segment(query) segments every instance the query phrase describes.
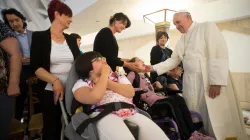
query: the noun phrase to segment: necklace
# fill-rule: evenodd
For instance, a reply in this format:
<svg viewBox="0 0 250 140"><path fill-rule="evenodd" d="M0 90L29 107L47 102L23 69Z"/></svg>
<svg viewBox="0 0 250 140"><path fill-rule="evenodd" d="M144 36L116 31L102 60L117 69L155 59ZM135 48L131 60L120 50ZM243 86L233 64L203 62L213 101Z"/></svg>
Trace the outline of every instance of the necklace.
<svg viewBox="0 0 250 140"><path fill-rule="evenodd" d="M184 36L184 50L183 59L186 55L186 50L188 47L188 45L192 36L193 31L195 27L196 23L194 23L194 26L192 30L190 35L189 36L188 42L186 43L185 44L186 40L186 36Z"/></svg>
<svg viewBox="0 0 250 140"><path fill-rule="evenodd" d="M53 33L51 34L55 35L57 41L61 41L61 37L57 37L59 36Z"/></svg>

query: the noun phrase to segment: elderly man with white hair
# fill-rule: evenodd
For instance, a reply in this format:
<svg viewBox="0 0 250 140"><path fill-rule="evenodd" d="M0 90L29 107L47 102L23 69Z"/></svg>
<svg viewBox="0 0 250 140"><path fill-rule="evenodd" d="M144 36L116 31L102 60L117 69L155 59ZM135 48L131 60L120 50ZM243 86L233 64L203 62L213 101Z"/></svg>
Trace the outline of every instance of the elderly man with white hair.
<svg viewBox="0 0 250 140"><path fill-rule="evenodd" d="M190 110L196 111L200 113L203 119L205 130L210 136L214 136L219 140L224 140L229 137L237 137L238 140L248 140L243 122L242 113L239 106L238 100L233 91L228 88L228 74L229 70L227 45L223 36L220 32L215 24L210 22L198 23L192 20L192 18L189 12L185 10L180 10L174 14L173 22L176 27L182 34L182 35L170 59L156 65L146 67L146 71L156 71L158 75L168 72L174 68L182 61L184 66L183 95Z"/></svg>

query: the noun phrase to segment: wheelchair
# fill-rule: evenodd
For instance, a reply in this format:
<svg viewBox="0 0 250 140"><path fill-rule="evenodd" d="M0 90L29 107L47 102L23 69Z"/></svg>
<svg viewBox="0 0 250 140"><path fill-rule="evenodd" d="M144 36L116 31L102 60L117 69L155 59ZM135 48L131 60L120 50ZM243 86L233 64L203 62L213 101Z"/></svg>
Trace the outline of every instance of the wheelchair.
<svg viewBox="0 0 250 140"><path fill-rule="evenodd" d="M177 140L186 139L183 134L182 130L178 126L179 123L176 115L174 110L172 106L168 101L164 101L163 103L155 102L153 106L151 107L145 102L141 100L141 94L148 92L145 90L135 91L135 95L133 99L133 103L139 108L149 113L151 116L154 122L158 124L169 138L173 140ZM199 113L192 111L190 111L191 116L193 121L193 125L195 130L199 130L204 134L203 124L202 119ZM169 88L162 88L160 89L155 89L156 94L160 94L162 96L167 96L165 95L172 96L180 96L177 94L181 94L183 92L180 90L173 90ZM139 78L140 79L138 74L135 73L135 79L132 84L134 88L139 88L140 82ZM164 108L162 108L162 104L164 104ZM168 109L165 109L166 105ZM147 75L144 76L148 77Z"/></svg>
<svg viewBox="0 0 250 140"><path fill-rule="evenodd" d="M63 140L65 135L68 139L73 140L99 140L98 132L97 131L96 122L91 122L84 126L79 133L79 129L83 123L87 120L91 120L91 119L88 115L88 110L85 105L79 104L74 98L74 96L72 92L72 88L79 78L80 79L76 72L75 68L75 64L74 62L70 71L65 87L65 103L62 101L60 101L60 105L62 112L62 122L63 124L61 136L61 140ZM139 129L140 129L137 125L133 123L128 121L124 121L124 122L131 132L136 140L138 139ZM146 112L138 108L135 109L139 112L138 113L142 114L151 119L151 116ZM119 106L120 108L122 104L116 103L112 105L114 109L119 110Z"/></svg>

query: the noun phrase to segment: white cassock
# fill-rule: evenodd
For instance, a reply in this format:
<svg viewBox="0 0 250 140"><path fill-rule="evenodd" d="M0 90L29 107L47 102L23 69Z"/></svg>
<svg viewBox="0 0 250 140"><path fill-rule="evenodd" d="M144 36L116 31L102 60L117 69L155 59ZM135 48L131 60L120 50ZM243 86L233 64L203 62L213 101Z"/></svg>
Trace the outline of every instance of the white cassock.
<svg viewBox="0 0 250 140"><path fill-rule="evenodd" d="M229 72L228 55L227 46L224 38L214 23L207 22L205 23L199 23L193 22L186 33L182 35L178 42L175 50L170 58L163 62L153 66L153 69L160 75L169 71L176 67L182 60L184 68L183 91L183 95L189 109L200 113L203 120L205 129L208 134L217 138L217 140L225 140L226 137L236 137L240 140L248 140L243 121L242 113L235 93L232 89L231 79L228 76ZM209 89L210 85L222 85L221 94L214 99L209 98Z"/></svg>

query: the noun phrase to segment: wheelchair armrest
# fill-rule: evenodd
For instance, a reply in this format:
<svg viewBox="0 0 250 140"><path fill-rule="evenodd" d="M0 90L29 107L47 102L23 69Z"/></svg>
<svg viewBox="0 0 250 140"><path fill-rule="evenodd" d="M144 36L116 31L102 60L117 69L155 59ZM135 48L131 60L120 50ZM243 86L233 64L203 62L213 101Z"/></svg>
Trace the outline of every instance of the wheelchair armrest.
<svg viewBox="0 0 250 140"><path fill-rule="evenodd" d="M165 94L171 95L175 95L179 93L182 93L182 90L173 90L167 87L166 89L165 87Z"/></svg>
<svg viewBox="0 0 250 140"><path fill-rule="evenodd" d="M135 91L135 96L139 96L140 95L148 92L148 90L137 90L139 91Z"/></svg>
<svg viewBox="0 0 250 140"><path fill-rule="evenodd" d="M137 90L139 91L135 91L135 96L133 97L133 101L134 103L139 101L141 96L141 94L147 93L149 91L145 90Z"/></svg>
<svg viewBox="0 0 250 140"><path fill-rule="evenodd" d="M156 92L164 92L166 90L163 88L157 88L153 90Z"/></svg>

